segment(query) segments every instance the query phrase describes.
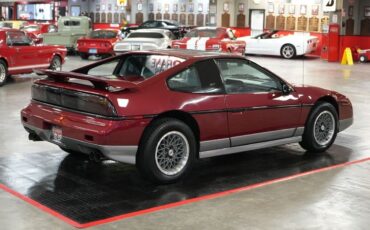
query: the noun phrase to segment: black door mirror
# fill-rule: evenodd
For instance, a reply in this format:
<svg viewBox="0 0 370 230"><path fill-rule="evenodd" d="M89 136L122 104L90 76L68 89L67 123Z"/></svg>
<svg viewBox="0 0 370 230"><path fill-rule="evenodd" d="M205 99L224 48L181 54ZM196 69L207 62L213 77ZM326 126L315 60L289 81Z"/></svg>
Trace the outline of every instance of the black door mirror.
<svg viewBox="0 0 370 230"><path fill-rule="evenodd" d="M285 95L289 95L292 90L291 89L287 84L283 83L282 86L282 94Z"/></svg>

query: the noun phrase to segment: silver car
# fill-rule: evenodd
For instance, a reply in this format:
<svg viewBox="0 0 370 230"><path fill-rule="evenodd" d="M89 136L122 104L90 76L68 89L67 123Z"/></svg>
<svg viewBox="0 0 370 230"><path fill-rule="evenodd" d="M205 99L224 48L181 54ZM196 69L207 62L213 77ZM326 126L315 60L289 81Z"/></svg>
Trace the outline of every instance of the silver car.
<svg viewBox="0 0 370 230"><path fill-rule="evenodd" d="M115 44L114 49L115 53L120 53L135 50L149 50L162 49L171 48L172 40L176 39L172 32L168 30L162 29L140 29L131 32L125 39Z"/></svg>

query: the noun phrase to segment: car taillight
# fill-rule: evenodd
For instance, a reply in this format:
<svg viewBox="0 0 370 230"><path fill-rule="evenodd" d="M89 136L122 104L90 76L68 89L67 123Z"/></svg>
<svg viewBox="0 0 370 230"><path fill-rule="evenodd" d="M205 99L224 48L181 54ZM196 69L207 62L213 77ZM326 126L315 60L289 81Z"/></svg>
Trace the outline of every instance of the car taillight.
<svg viewBox="0 0 370 230"><path fill-rule="evenodd" d="M104 116L113 117L117 116L116 110L110 101L105 97L93 94L60 88L43 85L35 84L32 87L32 99L49 104L73 110Z"/></svg>

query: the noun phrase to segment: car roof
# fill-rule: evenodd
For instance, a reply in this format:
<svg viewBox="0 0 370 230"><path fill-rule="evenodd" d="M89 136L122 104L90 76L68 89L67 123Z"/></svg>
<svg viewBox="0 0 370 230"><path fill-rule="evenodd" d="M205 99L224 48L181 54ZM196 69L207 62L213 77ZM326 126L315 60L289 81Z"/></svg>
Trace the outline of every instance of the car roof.
<svg viewBox="0 0 370 230"><path fill-rule="evenodd" d="M219 58L238 58L240 59L245 58L239 55L227 53L214 52L208 51L193 50L175 49L162 49L164 50L143 51L134 51L130 53L146 54L163 55L173 56L185 59L197 59L202 60L200 59Z"/></svg>
<svg viewBox="0 0 370 230"><path fill-rule="evenodd" d="M131 33L140 32L155 32L164 33L170 30L165 29L161 29L153 28L154 29L150 28L152 29L138 29L131 32Z"/></svg>

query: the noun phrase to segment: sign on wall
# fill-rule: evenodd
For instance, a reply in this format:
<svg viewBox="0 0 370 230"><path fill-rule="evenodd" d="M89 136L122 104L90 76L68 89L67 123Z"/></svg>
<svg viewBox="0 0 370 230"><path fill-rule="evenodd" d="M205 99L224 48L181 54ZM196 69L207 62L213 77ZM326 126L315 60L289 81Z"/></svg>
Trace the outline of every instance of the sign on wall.
<svg viewBox="0 0 370 230"><path fill-rule="evenodd" d="M117 5L120 6L127 6L127 0L117 0Z"/></svg>
<svg viewBox="0 0 370 230"><path fill-rule="evenodd" d="M323 11L326 12L332 12L336 11L336 0L323 0Z"/></svg>

